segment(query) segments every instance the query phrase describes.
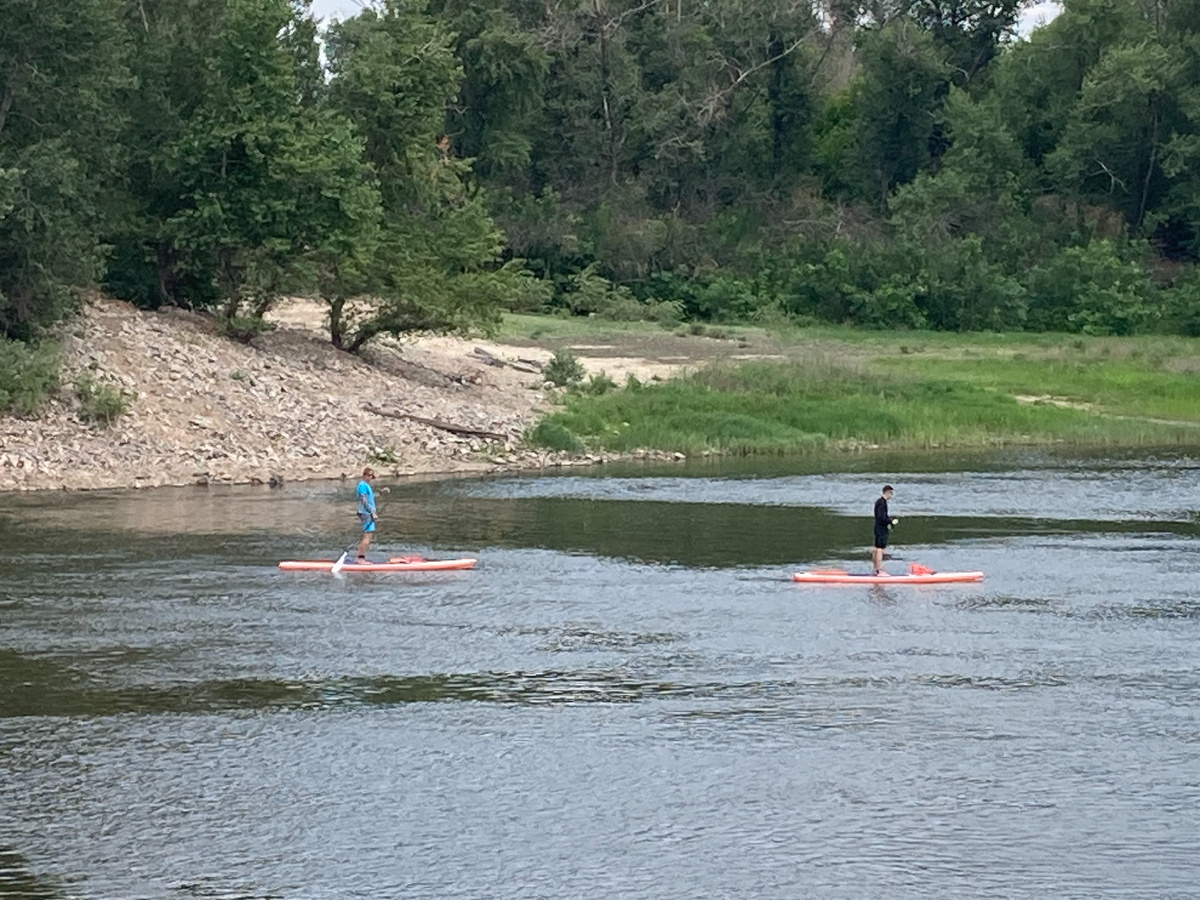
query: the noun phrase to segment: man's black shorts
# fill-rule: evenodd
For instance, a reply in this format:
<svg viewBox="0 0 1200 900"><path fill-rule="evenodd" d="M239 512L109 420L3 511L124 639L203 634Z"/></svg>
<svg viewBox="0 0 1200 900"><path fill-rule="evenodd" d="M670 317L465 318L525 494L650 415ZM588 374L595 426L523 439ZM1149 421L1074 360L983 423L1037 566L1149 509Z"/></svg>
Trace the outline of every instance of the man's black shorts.
<svg viewBox="0 0 1200 900"><path fill-rule="evenodd" d="M874 531L874 547L882 549L887 547L888 543L888 535L889 529L886 527L881 527L877 526Z"/></svg>

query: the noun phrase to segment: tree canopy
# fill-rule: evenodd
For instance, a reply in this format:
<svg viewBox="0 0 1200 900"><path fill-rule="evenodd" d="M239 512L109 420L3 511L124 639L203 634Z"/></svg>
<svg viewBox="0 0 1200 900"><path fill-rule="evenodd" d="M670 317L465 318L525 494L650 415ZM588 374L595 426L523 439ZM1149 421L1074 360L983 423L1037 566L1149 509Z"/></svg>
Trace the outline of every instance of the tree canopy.
<svg viewBox="0 0 1200 900"><path fill-rule="evenodd" d="M7 0L0 40L0 335L29 341L72 309L72 289L99 284L134 303L210 308L246 338L279 295L307 294L327 304L333 343L355 351L380 333L488 327L507 306L618 318L828 321L883 327L1080 330L1095 333L1200 329L1200 0L1067 0L1058 18L1024 38L1016 35L1018 0L555 0L378 0L342 23L319 23L305 0Z"/></svg>

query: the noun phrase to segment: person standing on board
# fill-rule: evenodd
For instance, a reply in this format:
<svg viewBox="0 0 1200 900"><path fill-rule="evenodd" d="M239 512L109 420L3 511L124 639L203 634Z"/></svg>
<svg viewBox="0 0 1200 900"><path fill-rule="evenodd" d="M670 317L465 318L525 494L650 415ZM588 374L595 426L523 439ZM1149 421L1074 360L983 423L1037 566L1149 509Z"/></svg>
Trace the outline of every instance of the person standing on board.
<svg viewBox="0 0 1200 900"><path fill-rule="evenodd" d="M374 470L367 466L362 473L362 477L357 486L357 494L358 502L357 515L363 527L363 534L357 548L357 559L360 563L366 561L366 553L374 533L377 514L374 492L371 483L375 476Z"/></svg>
<svg viewBox="0 0 1200 900"><path fill-rule="evenodd" d="M874 508L874 544L872 554L874 574L879 575L885 574L882 565L884 548L887 548L889 531L891 527L898 523L898 519L891 518L888 508L888 502L894 494L894 488L889 484L883 486L881 496L876 500Z"/></svg>

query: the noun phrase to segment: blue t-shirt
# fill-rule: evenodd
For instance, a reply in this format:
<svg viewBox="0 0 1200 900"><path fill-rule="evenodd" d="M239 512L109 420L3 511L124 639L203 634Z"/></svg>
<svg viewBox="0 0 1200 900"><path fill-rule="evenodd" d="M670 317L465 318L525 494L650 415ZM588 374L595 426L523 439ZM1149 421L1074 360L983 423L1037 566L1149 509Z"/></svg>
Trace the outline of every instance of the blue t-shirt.
<svg viewBox="0 0 1200 900"><path fill-rule="evenodd" d="M365 520L376 516L376 508L374 494L372 487L365 479L359 481L357 488L358 504L358 515Z"/></svg>

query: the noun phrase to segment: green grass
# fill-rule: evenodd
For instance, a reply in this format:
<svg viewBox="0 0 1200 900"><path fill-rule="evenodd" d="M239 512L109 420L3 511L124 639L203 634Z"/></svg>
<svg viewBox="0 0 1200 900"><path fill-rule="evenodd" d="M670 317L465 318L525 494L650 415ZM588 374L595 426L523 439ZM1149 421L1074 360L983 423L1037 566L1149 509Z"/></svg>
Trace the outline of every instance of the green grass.
<svg viewBox="0 0 1200 900"><path fill-rule="evenodd" d="M60 354L57 347L49 343L33 346L0 337L0 414L13 413L20 415L30 415L35 413L47 397L59 387Z"/></svg>
<svg viewBox="0 0 1200 900"><path fill-rule="evenodd" d="M1112 361L1090 358L1073 360L1016 358L940 359L917 359L888 360L888 368L909 377L945 379L1013 396L1044 397L1086 405L1101 413L1200 422L1200 374L1168 371L1129 359Z"/></svg>
<svg viewBox="0 0 1200 900"><path fill-rule="evenodd" d="M593 397L575 392L545 421L556 424L556 443L565 446L573 435L592 448L619 451L646 448L692 453L704 450L732 453L801 453L829 446L901 448L1058 444L1102 446L1200 445L1200 339L1154 336L1114 338L1048 333L959 333L869 330L830 326L798 328L738 326L738 351L781 355L788 361L711 366L692 376ZM581 317L507 316L505 333L544 344L602 342L634 355L663 346L644 341L657 335L680 339L650 323L611 323ZM712 358L712 342L693 336L693 364ZM689 352L676 342L666 352L675 355Z"/></svg>
<svg viewBox="0 0 1200 900"><path fill-rule="evenodd" d="M716 366L658 385L641 385L596 397L577 394L565 397L564 408L544 420L594 447L617 451L646 448L693 453L708 451L740 454L803 453L835 446L896 448L969 447L1058 443L1093 446L1125 446L1200 443L1200 428L1099 414L1095 411L1019 402L968 367L975 379L959 375L946 360L932 366L940 374L890 371L883 367L857 367L829 361L811 360L791 363L749 363L738 367ZM1008 381L1023 383L1023 363ZM1187 378L1161 373L1167 384L1172 378ZM1134 382L1128 383L1130 392L1142 389ZM1190 420L1200 423L1199 407Z"/></svg>

